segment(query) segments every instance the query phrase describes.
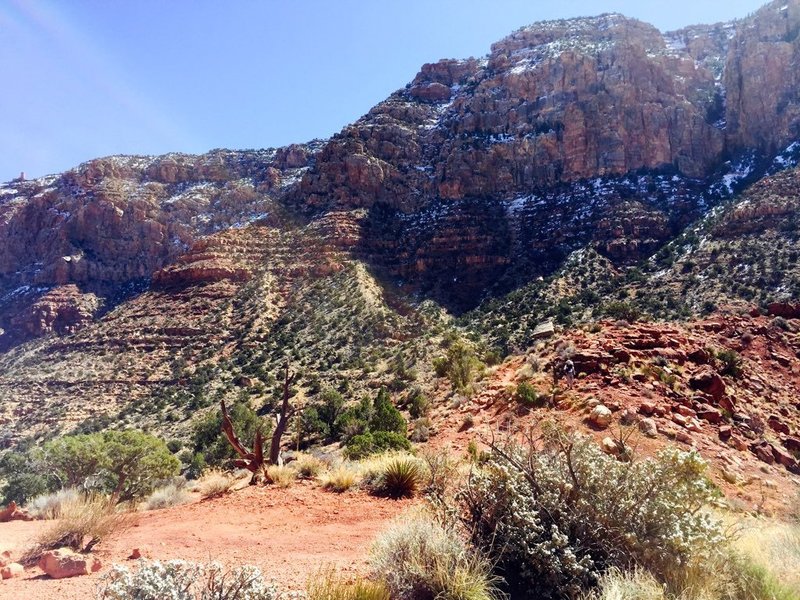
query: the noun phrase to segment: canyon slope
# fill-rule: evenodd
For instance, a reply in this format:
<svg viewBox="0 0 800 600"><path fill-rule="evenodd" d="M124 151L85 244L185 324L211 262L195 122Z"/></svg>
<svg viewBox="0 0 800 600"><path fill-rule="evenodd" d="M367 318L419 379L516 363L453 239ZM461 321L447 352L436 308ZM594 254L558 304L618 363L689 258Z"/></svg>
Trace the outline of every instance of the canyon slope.
<svg viewBox="0 0 800 600"><path fill-rule="evenodd" d="M774 361L793 374L798 368L795 319L800 317L797 232L800 144L800 0L772 2L742 20L663 33L648 24L616 14L532 24L495 43L486 57L425 64L414 79L332 138L267 150L214 150L204 155L118 156L93 160L63 174L0 185L0 446L119 424L146 426L180 439L190 433L194 415L221 398L244 398L269 414L276 373L287 360L303 372L296 401L310 401L323 386L339 387L349 399L386 385L401 405L411 389L421 388L445 406L452 401L430 363L456 334L465 337L486 361L523 356L536 344L536 325L552 318L564 339L580 344L574 333L580 325L605 320L594 348L623 336L609 319L651 320L664 331L630 336L681 337L680 381L664 393L662 418L671 414L679 382L688 391L695 370L716 368L712 357L688 360L703 340L692 325L673 321L721 318L718 348L753 353L742 368L756 372L760 361ZM776 416L782 431L756 426L754 435L797 438L796 380L788 376L770 400L754 374L745 387L751 403L774 402L775 411L759 407L751 416L761 424ZM600 388L626 386L594 366L584 373ZM736 336L752 329L768 337L763 345L742 345ZM721 399L703 396L694 405L689 391L684 412L704 410ZM502 369L482 382L484 393L504 381ZM780 332L765 321L767 313L787 321ZM785 447L778 437L764 441L777 451Z"/></svg>

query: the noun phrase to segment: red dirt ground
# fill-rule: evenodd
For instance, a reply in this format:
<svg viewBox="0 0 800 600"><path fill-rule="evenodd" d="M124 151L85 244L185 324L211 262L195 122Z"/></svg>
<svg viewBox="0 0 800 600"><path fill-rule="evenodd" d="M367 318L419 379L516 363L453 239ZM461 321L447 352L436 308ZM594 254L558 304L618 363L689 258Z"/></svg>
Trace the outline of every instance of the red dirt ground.
<svg viewBox="0 0 800 600"><path fill-rule="evenodd" d="M140 548L146 557L155 559L216 560L229 565L253 564L259 567L267 578L274 578L282 590L304 589L307 576L325 565L333 565L346 574L364 572L370 544L390 520L409 506L411 502L374 498L363 492L347 492L341 495L323 491L315 484L304 482L287 489L268 487L248 487L223 497L161 510L140 513L135 526L98 545L94 553L104 565L98 574L52 581L37 568L28 569L23 577L0 582L0 598L11 600L74 600L94 597L96 584L114 563L134 563L126 559L134 548ZM15 560L31 544L37 533L47 526L47 522L22 522L0 523L0 551L10 549Z"/></svg>

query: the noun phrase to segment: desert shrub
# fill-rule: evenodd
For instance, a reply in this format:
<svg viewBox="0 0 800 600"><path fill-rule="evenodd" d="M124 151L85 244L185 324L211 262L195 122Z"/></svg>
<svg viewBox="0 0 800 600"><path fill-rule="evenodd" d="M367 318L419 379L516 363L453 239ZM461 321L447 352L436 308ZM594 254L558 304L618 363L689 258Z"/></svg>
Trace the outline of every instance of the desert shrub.
<svg viewBox="0 0 800 600"><path fill-rule="evenodd" d="M450 380L455 391L461 393L469 395L472 391L472 385L478 372L484 367L483 363L479 360L471 346L459 340L454 342L448 347L446 356L434 359L433 366L437 376L447 376Z"/></svg>
<svg viewBox="0 0 800 600"><path fill-rule="evenodd" d="M373 413L373 402L368 395L364 394L358 403L343 410L337 421L337 426L341 434L342 439L345 441L356 435L366 432Z"/></svg>
<svg viewBox="0 0 800 600"><path fill-rule="evenodd" d="M412 497L417 493L424 483L426 478L425 466L423 462L411 455L395 455L379 464L379 468L372 473L365 475L364 482L372 494L394 498Z"/></svg>
<svg viewBox="0 0 800 600"><path fill-rule="evenodd" d="M259 569L252 566L244 566L228 570L218 563L201 564L177 560L163 562L159 561L140 560L135 571L121 565L114 565L112 569L102 580L98 589L98 597L102 600L162 600L166 598L177 600L214 600L223 598L227 600L276 600L279 595L274 584L266 583Z"/></svg>
<svg viewBox="0 0 800 600"><path fill-rule="evenodd" d="M281 487L289 487L296 480L298 472L294 468L287 466L269 465L264 469L266 482Z"/></svg>
<svg viewBox="0 0 800 600"><path fill-rule="evenodd" d="M413 423L413 430L410 439L412 442L419 443L425 442L429 440L431 427L432 425L430 419L426 417L417 418Z"/></svg>
<svg viewBox="0 0 800 600"><path fill-rule="evenodd" d="M34 498L55 491L61 487L58 481L43 462L41 450L36 448L28 450L8 450L0 455L0 504L5 505L12 501L20 505L24 505Z"/></svg>
<svg viewBox="0 0 800 600"><path fill-rule="evenodd" d="M415 388L411 393L408 401L409 413L413 419L418 419L426 416L430 410L431 402L422 392L419 388Z"/></svg>
<svg viewBox="0 0 800 600"><path fill-rule="evenodd" d="M389 529L378 537L371 551L371 567L374 574L385 579L393 599L408 600L423 598L435 598L445 600L491 600L499 597L489 563L463 542L453 527L443 525L424 513L406 515L395 521Z"/></svg>
<svg viewBox="0 0 800 600"><path fill-rule="evenodd" d="M81 492L75 488L67 488L54 492L38 496L26 504L26 508L34 518L47 520L56 519L60 517L63 507L68 504L80 500Z"/></svg>
<svg viewBox="0 0 800 600"><path fill-rule="evenodd" d="M369 430L372 432L390 432L405 436L407 431L407 424L402 415L392 403L389 394L385 388L381 388L378 393L374 401L372 417L369 422Z"/></svg>
<svg viewBox="0 0 800 600"><path fill-rule="evenodd" d="M719 350L715 355L717 359L721 364L721 373L735 378L742 374L742 360L739 354L735 351L731 349Z"/></svg>
<svg viewBox="0 0 800 600"><path fill-rule="evenodd" d="M404 435L394 432L378 431L376 432L369 432L355 436L349 440L345 449L345 454L348 459L352 460L356 460L364 458L372 454L390 451L410 450L410 441Z"/></svg>
<svg viewBox="0 0 800 600"><path fill-rule="evenodd" d="M77 550L88 550L103 539L131 525L134 519L130 513L117 512L114 505L106 498L95 495L86 496L78 495L72 499L66 500L61 504L59 518L38 535L34 549L27 554L27 561L35 560L43 551L65 546Z"/></svg>
<svg viewBox="0 0 800 600"><path fill-rule="evenodd" d="M352 466L346 464L342 464L321 475L320 480L323 489L338 493L342 493L348 490L355 485L358 475L356 471Z"/></svg>
<svg viewBox="0 0 800 600"><path fill-rule="evenodd" d="M448 508L451 497L451 492L457 485L459 479L458 462L451 457L447 451L426 449L421 452L421 458L425 463L426 480L424 484L423 492L430 504L437 508Z"/></svg>
<svg viewBox="0 0 800 600"><path fill-rule="evenodd" d="M239 480L230 473L217 469L212 469L207 471L196 483L196 488L203 498L208 498L217 497L229 493Z"/></svg>
<svg viewBox="0 0 800 600"><path fill-rule="evenodd" d="M637 321L641 316L641 311L633 305L624 301L614 301L606 303L602 306L601 311L604 315L614 319L624 320L631 323Z"/></svg>
<svg viewBox="0 0 800 600"><path fill-rule="evenodd" d="M523 381L518 384L514 393L514 399L519 403L529 408L538 407L543 405L538 392L534 386L528 382Z"/></svg>
<svg viewBox="0 0 800 600"><path fill-rule="evenodd" d="M145 505L145 510L153 510L167 508L183 504L189 501L190 497L185 487L174 483L171 483L154 490L146 500Z"/></svg>
<svg viewBox="0 0 800 600"><path fill-rule="evenodd" d="M355 581L350 582L338 575L333 568L323 570L308 579L306 591L307 600L390 600L390 593L386 584L381 580L374 581L358 577Z"/></svg>
<svg viewBox="0 0 800 600"><path fill-rule="evenodd" d="M301 478L311 479L317 477L326 468L326 464L320 459L314 456L307 454L301 454L293 464L293 465L297 472L297 476Z"/></svg>
<svg viewBox="0 0 800 600"><path fill-rule="evenodd" d="M638 564L663 581L676 576L689 564L705 561L723 539L720 526L700 510L714 495L713 487L704 476L705 464L696 452L664 451L655 458L621 462L607 455L590 439L567 434L557 428L549 428L540 449L531 439L524 445L493 446L483 466L473 474L460 495L466 523L477 547L493 556L513 593L523 591L537 598L573 598L595 585L605 570L616 567L624 570Z"/></svg>
<svg viewBox="0 0 800 600"><path fill-rule="evenodd" d="M340 393L330 388L326 388L320 395L319 400L305 410L304 420L310 432L319 434L325 441L330 442L338 440L341 436L341 431L343 424L341 418L344 408L344 399Z"/></svg>

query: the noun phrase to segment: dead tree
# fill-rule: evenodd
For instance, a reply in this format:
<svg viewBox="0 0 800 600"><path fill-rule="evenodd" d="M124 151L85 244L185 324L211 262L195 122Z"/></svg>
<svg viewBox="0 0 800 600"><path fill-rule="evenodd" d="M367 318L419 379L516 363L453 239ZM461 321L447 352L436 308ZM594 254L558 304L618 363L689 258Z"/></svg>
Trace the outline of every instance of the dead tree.
<svg viewBox="0 0 800 600"><path fill-rule="evenodd" d="M263 443L263 439L261 428L257 428L252 451L246 448L239 440L234 431L233 424L227 411L224 400L221 400L222 420L222 430L227 439L235 451L241 458L234 461L234 465L239 468L245 468L253 473L250 481L250 485L256 484L263 469L264 464Z"/></svg>
<svg viewBox="0 0 800 600"><path fill-rule="evenodd" d="M288 360L284 366L284 376L282 400L280 410L275 428L272 435L269 454L269 463L275 465L279 464L281 440L287 429L290 420L298 410L291 406L289 400L290 400L291 386L295 382L297 375L290 372Z"/></svg>

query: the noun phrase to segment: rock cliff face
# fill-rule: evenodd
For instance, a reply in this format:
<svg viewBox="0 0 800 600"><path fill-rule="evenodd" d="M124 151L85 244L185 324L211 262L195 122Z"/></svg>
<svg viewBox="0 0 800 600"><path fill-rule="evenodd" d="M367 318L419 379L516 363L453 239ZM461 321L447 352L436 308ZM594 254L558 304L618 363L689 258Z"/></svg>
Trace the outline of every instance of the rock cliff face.
<svg viewBox="0 0 800 600"><path fill-rule="evenodd" d="M113 157L91 161L65 174L32 181L14 181L0 187L0 327L6 331L0 338L0 348L38 334L52 332L51 322L66 304L77 307L78 314L91 316L100 304L98 297L108 298L107 305L144 288L154 273L186 252L197 240L216 231L239 227L277 211L274 198L308 166L316 148L315 144L274 150L240 152L216 151L200 156L175 154L158 157ZM48 298L55 293L57 305L62 307L39 320L40 307L52 305ZM67 320L77 327L87 319L74 317ZM65 296L75 299L82 295L84 299L64 302Z"/></svg>
<svg viewBox="0 0 800 600"><path fill-rule="evenodd" d="M570 252L590 244L617 264L631 264L650 255L739 184L759 177L772 157L797 138L800 119L793 104L797 89L793 37L800 1L774 2L742 22L692 27L665 35L644 23L613 14L595 18L539 23L522 29L495 44L486 59L448 60L424 66L413 81L332 139L289 197L289 203L313 218L365 209L359 251L392 273L454 307L470 306L489 290L509 289L526 277L549 274ZM747 153L748 161L728 162Z"/></svg>
<svg viewBox="0 0 800 600"><path fill-rule="evenodd" d="M474 306L481 298L551 274L572 252L590 246L619 267L649 257L722 199L763 174L773 157L800 137L800 85L797 64L800 0L773 2L741 22L687 28L664 34L647 24L617 15L539 23L520 29L493 45L487 57L425 64L413 80L327 142L263 151L214 151L202 156L116 157L91 161L61 176L0 186L0 315L4 347L51 328L36 321L33 304L53 290L75 285L81 306L110 305L151 285L158 289L183 286L200 279L247 281L253 275L220 258L208 262L197 244L204 236L288 211L324 244L366 259L408 290L428 295L457 310Z"/></svg>

